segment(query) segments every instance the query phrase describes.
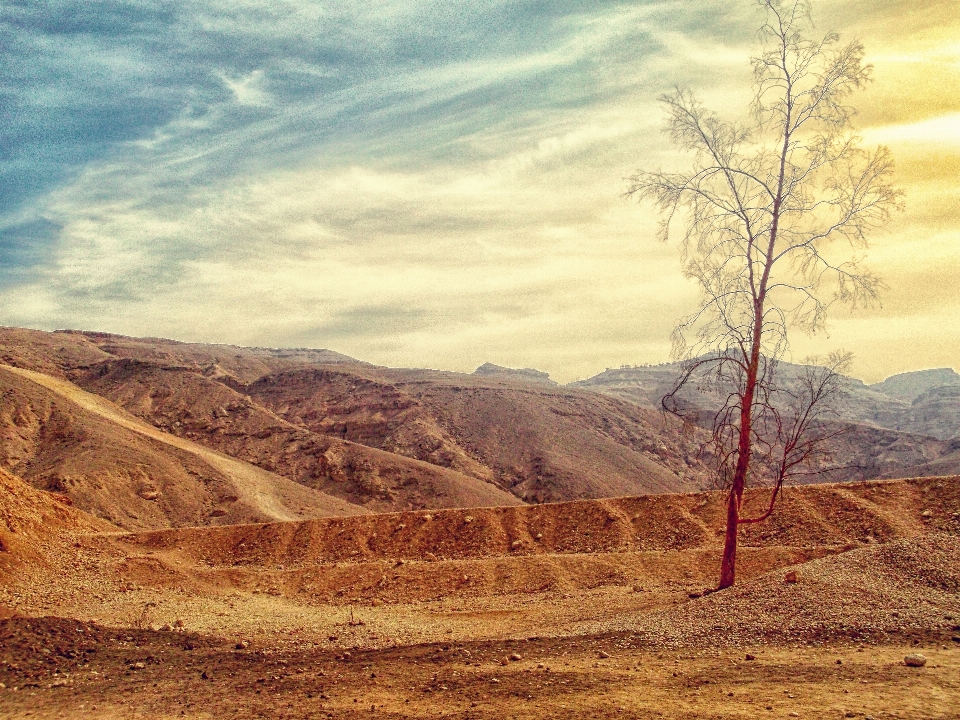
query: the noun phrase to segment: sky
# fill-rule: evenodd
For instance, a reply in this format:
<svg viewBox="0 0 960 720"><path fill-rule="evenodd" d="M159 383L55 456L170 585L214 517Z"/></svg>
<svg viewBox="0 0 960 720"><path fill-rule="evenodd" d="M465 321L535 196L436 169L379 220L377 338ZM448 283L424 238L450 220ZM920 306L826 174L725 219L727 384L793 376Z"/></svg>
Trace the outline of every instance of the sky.
<svg viewBox="0 0 960 720"><path fill-rule="evenodd" d="M655 210L624 198L627 177L636 171L683 162L665 134L659 96L677 86L689 87L719 113L735 117L750 99L751 67L762 14L751 0L696 0L574 3L563 0L388 0L325 2L309 0L4 0L0 16L0 325L45 329L70 328L238 345L329 348L376 364L470 372L484 362L543 370L562 383L589 377L610 367L668 361L671 328L697 304L696 288L682 276L676 242L657 242ZM872 237L866 261L887 285L880 306L866 310L832 309L827 334L791 336L791 360L842 348L854 352L853 375L872 383L902 371L960 365L960 15L953 0L822 0L812 5L816 30L862 40L875 80L852 100L865 146L886 144L896 159L895 181L905 192L906 209Z"/></svg>

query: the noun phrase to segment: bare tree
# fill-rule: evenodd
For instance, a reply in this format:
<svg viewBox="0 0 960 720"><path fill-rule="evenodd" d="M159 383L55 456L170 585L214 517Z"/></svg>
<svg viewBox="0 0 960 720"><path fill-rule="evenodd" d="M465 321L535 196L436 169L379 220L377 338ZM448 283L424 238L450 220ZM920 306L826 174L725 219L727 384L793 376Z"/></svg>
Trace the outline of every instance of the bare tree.
<svg viewBox="0 0 960 720"><path fill-rule="evenodd" d="M660 98L668 112L667 128L672 142L693 156L693 168L686 172L642 171L631 177L627 196L653 201L662 213L659 237L666 242L673 220L684 225L681 247L684 274L700 286L699 309L680 322L674 333L674 355L689 362L675 390L708 377L726 397L713 420L712 437L720 477L729 489L720 589L734 584L738 526L769 517L784 480L812 457L822 436L822 415L836 391L840 356L789 386L778 381L778 362L788 350L788 328L813 333L824 329L827 309L836 302L855 307L874 302L882 283L860 264L868 231L884 223L902 204L901 193L891 186L892 159L886 147L864 150L851 126L852 108L846 104L850 95L868 82L872 67L863 63L864 48L858 40L842 46L833 32L817 40L806 37L813 27L805 0L759 0L767 16L759 32L762 50L753 60L755 95L744 122L725 121L705 108L689 90L681 89ZM756 518L741 518L742 498L747 482L770 481L773 487L768 510ZM667 409L676 391L664 399Z"/></svg>

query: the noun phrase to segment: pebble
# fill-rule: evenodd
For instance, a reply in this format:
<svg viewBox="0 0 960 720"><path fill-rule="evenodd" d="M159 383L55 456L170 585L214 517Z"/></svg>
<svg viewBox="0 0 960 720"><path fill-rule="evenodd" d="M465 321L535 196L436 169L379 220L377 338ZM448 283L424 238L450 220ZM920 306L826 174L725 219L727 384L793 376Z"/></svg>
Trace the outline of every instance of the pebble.
<svg viewBox="0 0 960 720"><path fill-rule="evenodd" d="M924 655L917 653L906 655L904 659L904 664L909 667L922 667L927 663L927 659Z"/></svg>

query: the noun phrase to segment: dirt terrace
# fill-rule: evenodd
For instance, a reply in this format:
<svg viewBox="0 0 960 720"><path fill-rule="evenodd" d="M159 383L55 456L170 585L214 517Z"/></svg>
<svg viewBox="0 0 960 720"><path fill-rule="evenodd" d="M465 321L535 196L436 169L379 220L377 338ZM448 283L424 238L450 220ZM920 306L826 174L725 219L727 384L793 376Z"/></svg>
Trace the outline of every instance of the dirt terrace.
<svg viewBox="0 0 960 720"><path fill-rule="evenodd" d="M700 493L568 502L533 506L440 510L321 519L297 522L152 531L128 535L124 542L150 550L175 549L195 561L214 566L267 566L302 567L325 563L385 560L434 560L631 551L638 552L715 548L721 545L725 501L721 492ZM785 488L777 511L767 523L744 530L742 544L747 547L841 547L879 542L935 531L960 530L960 478L926 478ZM745 499L746 512L766 501L765 491L751 491Z"/></svg>

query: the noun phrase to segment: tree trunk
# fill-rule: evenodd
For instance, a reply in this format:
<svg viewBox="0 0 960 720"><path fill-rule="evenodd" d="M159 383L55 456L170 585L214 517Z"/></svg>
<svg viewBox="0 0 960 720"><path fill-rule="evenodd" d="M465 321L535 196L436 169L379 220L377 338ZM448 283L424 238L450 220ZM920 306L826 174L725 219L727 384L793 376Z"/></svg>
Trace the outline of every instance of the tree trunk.
<svg viewBox="0 0 960 720"><path fill-rule="evenodd" d="M718 589L724 589L734 584L740 510L741 503L750 463L752 448L752 425L753 401L756 389L760 352L760 331L762 316L762 294L760 299L755 305L755 325L753 343L748 367L746 372L745 385L742 399L737 462L728 497L725 543L721 567L721 575ZM766 283L766 272L762 282Z"/></svg>
<svg viewBox="0 0 960 720"><path fill-rule="evenodd" d="M739 515L739 502L736 489L733 485L729 492L728 499L725 542L722 559L720 579L718 589L722 589L732 586L735 581L736 559L738 537Z"/></svg>

